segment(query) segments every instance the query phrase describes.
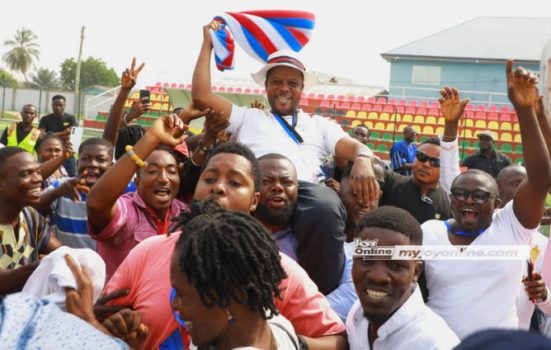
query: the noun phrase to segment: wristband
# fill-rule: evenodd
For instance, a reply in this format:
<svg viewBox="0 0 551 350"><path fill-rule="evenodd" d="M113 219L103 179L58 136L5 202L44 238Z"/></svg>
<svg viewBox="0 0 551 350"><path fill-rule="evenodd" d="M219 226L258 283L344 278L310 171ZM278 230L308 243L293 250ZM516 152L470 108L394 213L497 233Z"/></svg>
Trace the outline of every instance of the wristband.
<svg viewBox="0 0 551 350"><path fill-rule="evenodd" d="M126 113L123 117L124 124L127 126L129 126L129 123L127 121L127 117L129 113Z"/></svg>
<svg viewBox="0 0 551 350"><path fill-rule="evenodd" d="M134 151L132 146L131 145L127 145L125 149L132 160L134 160L136 164L140 167L145 167L149 164L147 162L142 160Z"/></svg>

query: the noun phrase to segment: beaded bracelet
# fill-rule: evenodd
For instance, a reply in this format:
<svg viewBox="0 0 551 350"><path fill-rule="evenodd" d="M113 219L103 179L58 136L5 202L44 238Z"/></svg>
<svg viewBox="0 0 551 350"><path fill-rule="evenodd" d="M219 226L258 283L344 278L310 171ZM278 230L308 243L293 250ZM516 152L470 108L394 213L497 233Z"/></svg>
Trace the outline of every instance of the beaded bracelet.
<svg viewBox="0 0 551 350"><path fill-rule="evenodd" d="M131 159L135 161L136 164L140 167L145 167L149 164L141 159L140 159L138 155L134 152L133 148L131 145L127 145L125 148L125 149L131 158Z"/></svg>

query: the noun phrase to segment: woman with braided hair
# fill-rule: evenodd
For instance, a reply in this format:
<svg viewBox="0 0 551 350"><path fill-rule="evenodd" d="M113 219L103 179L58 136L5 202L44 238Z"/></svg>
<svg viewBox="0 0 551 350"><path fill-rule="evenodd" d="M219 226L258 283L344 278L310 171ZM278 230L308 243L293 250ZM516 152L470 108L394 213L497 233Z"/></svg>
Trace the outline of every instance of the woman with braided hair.
<svg viewBox="0 0 551 350"><path fill-rule="evenodd" d="M193 203L191 212L183 212L177 220L177 228L185 229L185 234L180 235L172 257L170 272L171 283L175 291L175 297L172 303L173 310L178 311L195 345L202 349L232 349L246 346L263 349L298 349L298 341L292 326L285 318L279 316L274 301L274 297L281 299L280 283L286 276L280 262L281 258L277 245L270 235L256 219L245 213L228 211L221 208L211 200Z"/></svg>

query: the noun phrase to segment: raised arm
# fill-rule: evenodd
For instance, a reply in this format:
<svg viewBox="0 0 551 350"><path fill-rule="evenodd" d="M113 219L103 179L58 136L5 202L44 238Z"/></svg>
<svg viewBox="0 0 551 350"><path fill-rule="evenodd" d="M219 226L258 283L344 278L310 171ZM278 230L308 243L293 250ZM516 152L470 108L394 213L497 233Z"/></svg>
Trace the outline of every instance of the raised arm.
<svg viewBox="0 0 551 350"><path fill-rule="evenodd" d="M440 91L441 97L439 100L441 107L442 114L445 120L444 135L442 136L441 153L441 161L440 182L444 189L449 193L454 178L460 173L459 164L459 153L457 141L458 127L459 122L464 112L466 106L470 101L470 99L461 100L459 92L456 88L451 88L446 86Z"/></svg>
<svg viewBox="0 0 551 350"><path fill-rule="evenodd" d="M89 193L86 201L89 221L96 233L99 232L109 224L117 212L117 206L116 202L119 196L121 196L139 167L127 152L111 167L107 171L97 182L92 188ZM183 122L175 115L170 115L157 119L149 130L138 142L132 149L140 159L145 161L148 156L161 144L167 145L173 147L184 141L187 136L183 134L184 126Z"/></svg>
<svg viewBox="0 0 551 350"><path fill-rule="evenodd" d="M350 178L350 183L353 191L359 203L365 205L379 199L380 195L380 189L373 170L373 153L369 148L358 141L350 137L342 137L337 143L335 149L335 156L353 162Z"/></svg>
<svg viewBox="0 0 551 350"><path fill-rule="evenodd" d="M533 228L537 227L542 217L544 208L544 202L548 191L551 186L551 167L549 153L541 130L538 124L534 105L538 98L538 93L536 88L537 80L535 75L521 67L516 68L513 73L513 61L508 59L506 70L508 96L515 109L519 120L523 150L524 164L526 168L527 177L519 186L514 196L513 207L516 217L525 228Z"/></svg>
<svg viewBox="0 0 551 350"><path fill-rule="evenodd" d="M143 62L137 69L135 56L132 60L130 69L127 68L123 73L121 79L121 87L116 99L111 108L108 119L106 123L102 137L108 141L113 145L116 145L119 128L123 122L123 116L124 104L136 82L138 75L143 68L144 64Z"/></svg>
<svg viewBox="0 0 551 350"><path fill-rule="evenodd" d="M211 88L211 68L210 64L213 47L212 41L209 30L218 30L219 26L218 22L214 21L203 27L203 43L201 47L200 52L195 68L192 80L192 98L194 105L200 108L210 108L217 111L222 112L225 118L229 119L233 105L227 100L219 95L212 93Z"/></svg>

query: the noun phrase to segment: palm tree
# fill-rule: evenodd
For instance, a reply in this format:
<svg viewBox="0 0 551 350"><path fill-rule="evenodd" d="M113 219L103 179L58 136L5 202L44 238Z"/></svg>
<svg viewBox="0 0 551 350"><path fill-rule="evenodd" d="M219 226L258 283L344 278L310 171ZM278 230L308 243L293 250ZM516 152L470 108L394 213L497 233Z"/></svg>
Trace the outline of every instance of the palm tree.
<svg viewBox="0 0 551 350"><path fill-rule="evenodd" d="M31 81L30 85L34 87L46 90L50 90L59 89L60 85L57 77L57 73L55 71L44 68L37 69L35 74L31 75Z"/></svg>
<svg viewBox="0 0 551 350"><path fill-rule="evenodd" d="M11 48L11 50L4 54L2 58L8 66L10 70L21 72L28 83L27 73L33 64L35 59L39 60L40 51L38 50L39 44L35 42L38 38L31 30L24 28L21 29L17 30L14 40L8 40L3 45Z"/></svg>

